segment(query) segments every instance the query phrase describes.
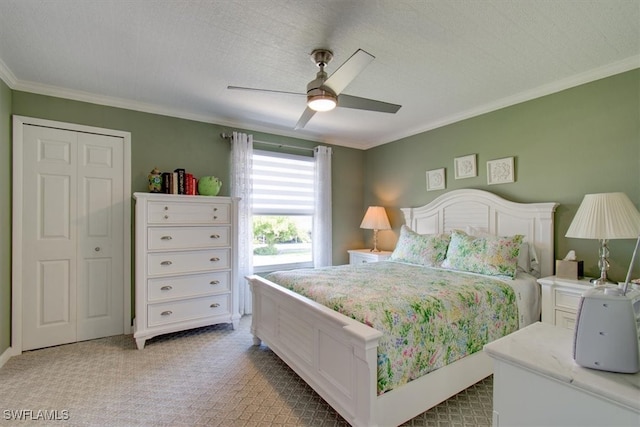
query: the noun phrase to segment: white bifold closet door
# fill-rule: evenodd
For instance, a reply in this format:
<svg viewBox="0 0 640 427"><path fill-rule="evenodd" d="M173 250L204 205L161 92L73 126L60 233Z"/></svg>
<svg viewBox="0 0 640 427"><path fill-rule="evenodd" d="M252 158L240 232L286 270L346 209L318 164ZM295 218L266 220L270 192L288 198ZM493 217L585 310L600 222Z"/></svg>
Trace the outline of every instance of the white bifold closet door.
<svg viewBox="0 0 640 427"><path fill-rule="evenodd" d="M22 350L26 350L119 334L123 334L123 244L124 208L123 172L124 138L29 125L23 127L23 184L22 323Z"/></svg>

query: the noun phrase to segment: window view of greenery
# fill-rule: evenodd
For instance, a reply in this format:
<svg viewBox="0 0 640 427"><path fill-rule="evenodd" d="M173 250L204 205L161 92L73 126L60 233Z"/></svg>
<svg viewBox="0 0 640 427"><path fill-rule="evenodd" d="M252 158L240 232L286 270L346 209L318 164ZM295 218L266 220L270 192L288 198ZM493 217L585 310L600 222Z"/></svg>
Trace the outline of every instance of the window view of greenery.
<svg viewBox="0 0 640 427"><path fill-rule="evenodd" d="M312 227L312 216L291 216L257 215L253 217L253 234L254 238L253 247L253 259L254 267L278 264L288 264L308 262L312 261L312 247L311 243Z"/></svg>

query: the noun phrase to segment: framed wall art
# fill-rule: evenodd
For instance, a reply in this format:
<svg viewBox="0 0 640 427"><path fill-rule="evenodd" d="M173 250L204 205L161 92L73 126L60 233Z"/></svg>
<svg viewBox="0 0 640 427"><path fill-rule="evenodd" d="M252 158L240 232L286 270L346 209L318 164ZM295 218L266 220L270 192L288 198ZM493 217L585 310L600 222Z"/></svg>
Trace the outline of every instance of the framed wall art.
<svg viewBox="0 0 640 427"><path fill-rule="evenodd" d="M445 183L445 168L436 169L432 170L426 172L426 181L427 191L438 190L445 189L446 184Z"/></svg>
<svg viewBox="0 0 640 427"><path fill-rule="evenodd" d="M477 176L476 159L476 154L475 154L454 158L454 171L455 179L471 178Z"/></svg>
<svg viewBox="0 0 640 427"><path fill-rule="evenodd" d="M511 157L487 161L487 183L490 185L495 184L510 183L514 182L514 158Z"/></svg>

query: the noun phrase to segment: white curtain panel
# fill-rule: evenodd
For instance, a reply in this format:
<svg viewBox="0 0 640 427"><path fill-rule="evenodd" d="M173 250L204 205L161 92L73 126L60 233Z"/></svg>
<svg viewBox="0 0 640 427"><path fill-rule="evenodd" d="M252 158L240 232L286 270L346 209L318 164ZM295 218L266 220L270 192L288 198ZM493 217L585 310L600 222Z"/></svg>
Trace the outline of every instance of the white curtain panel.
<svg viewBox="0 0 640 427"><path fill-rule="evenodd" d="M238 266L237 277L239 293L239 308L240 314L250 314L252 310L252 299L250 289L245 276L253 274L252 249L253 236L252 231L252 182L251 178L252 166L253 136L233 131L231 153L231 197L239 198L238 205L238 222L237 226L238 240L237 254L238 260Z"/></svg>
<svg viewBox="0 0 640 427"><path fill-rule="evenodd" d="M312 243L313 247L313 260L315 268L332 265L332 216L331 173L331 162L332 148L324 146L317 146L314 151L315 165L315 199Z"/></svg>

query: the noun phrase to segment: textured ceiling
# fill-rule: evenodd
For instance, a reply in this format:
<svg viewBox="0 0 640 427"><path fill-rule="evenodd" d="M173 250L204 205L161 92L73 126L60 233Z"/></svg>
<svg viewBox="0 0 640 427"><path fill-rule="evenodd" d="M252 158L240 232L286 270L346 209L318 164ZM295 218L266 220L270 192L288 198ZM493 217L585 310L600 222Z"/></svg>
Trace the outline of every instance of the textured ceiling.
<svg viewBox="0 0 640 427"><path fill-rule="evenodd" d="M221 124L359 148L367 148L640 66L640 0L483 0L433 0L412 1L394 0L218 0L200 1L136 0L0 0L0 76L11 88ZM397 115L341 108L315 115L303 130L293 129L306 104L303 96L227 90L228 84L302 93L318 71L308 56L312 50L320 47L332 49L334 58L327 68L329 75L360 47L377 58L345 88L344 93L403 105Z"/></svg>

